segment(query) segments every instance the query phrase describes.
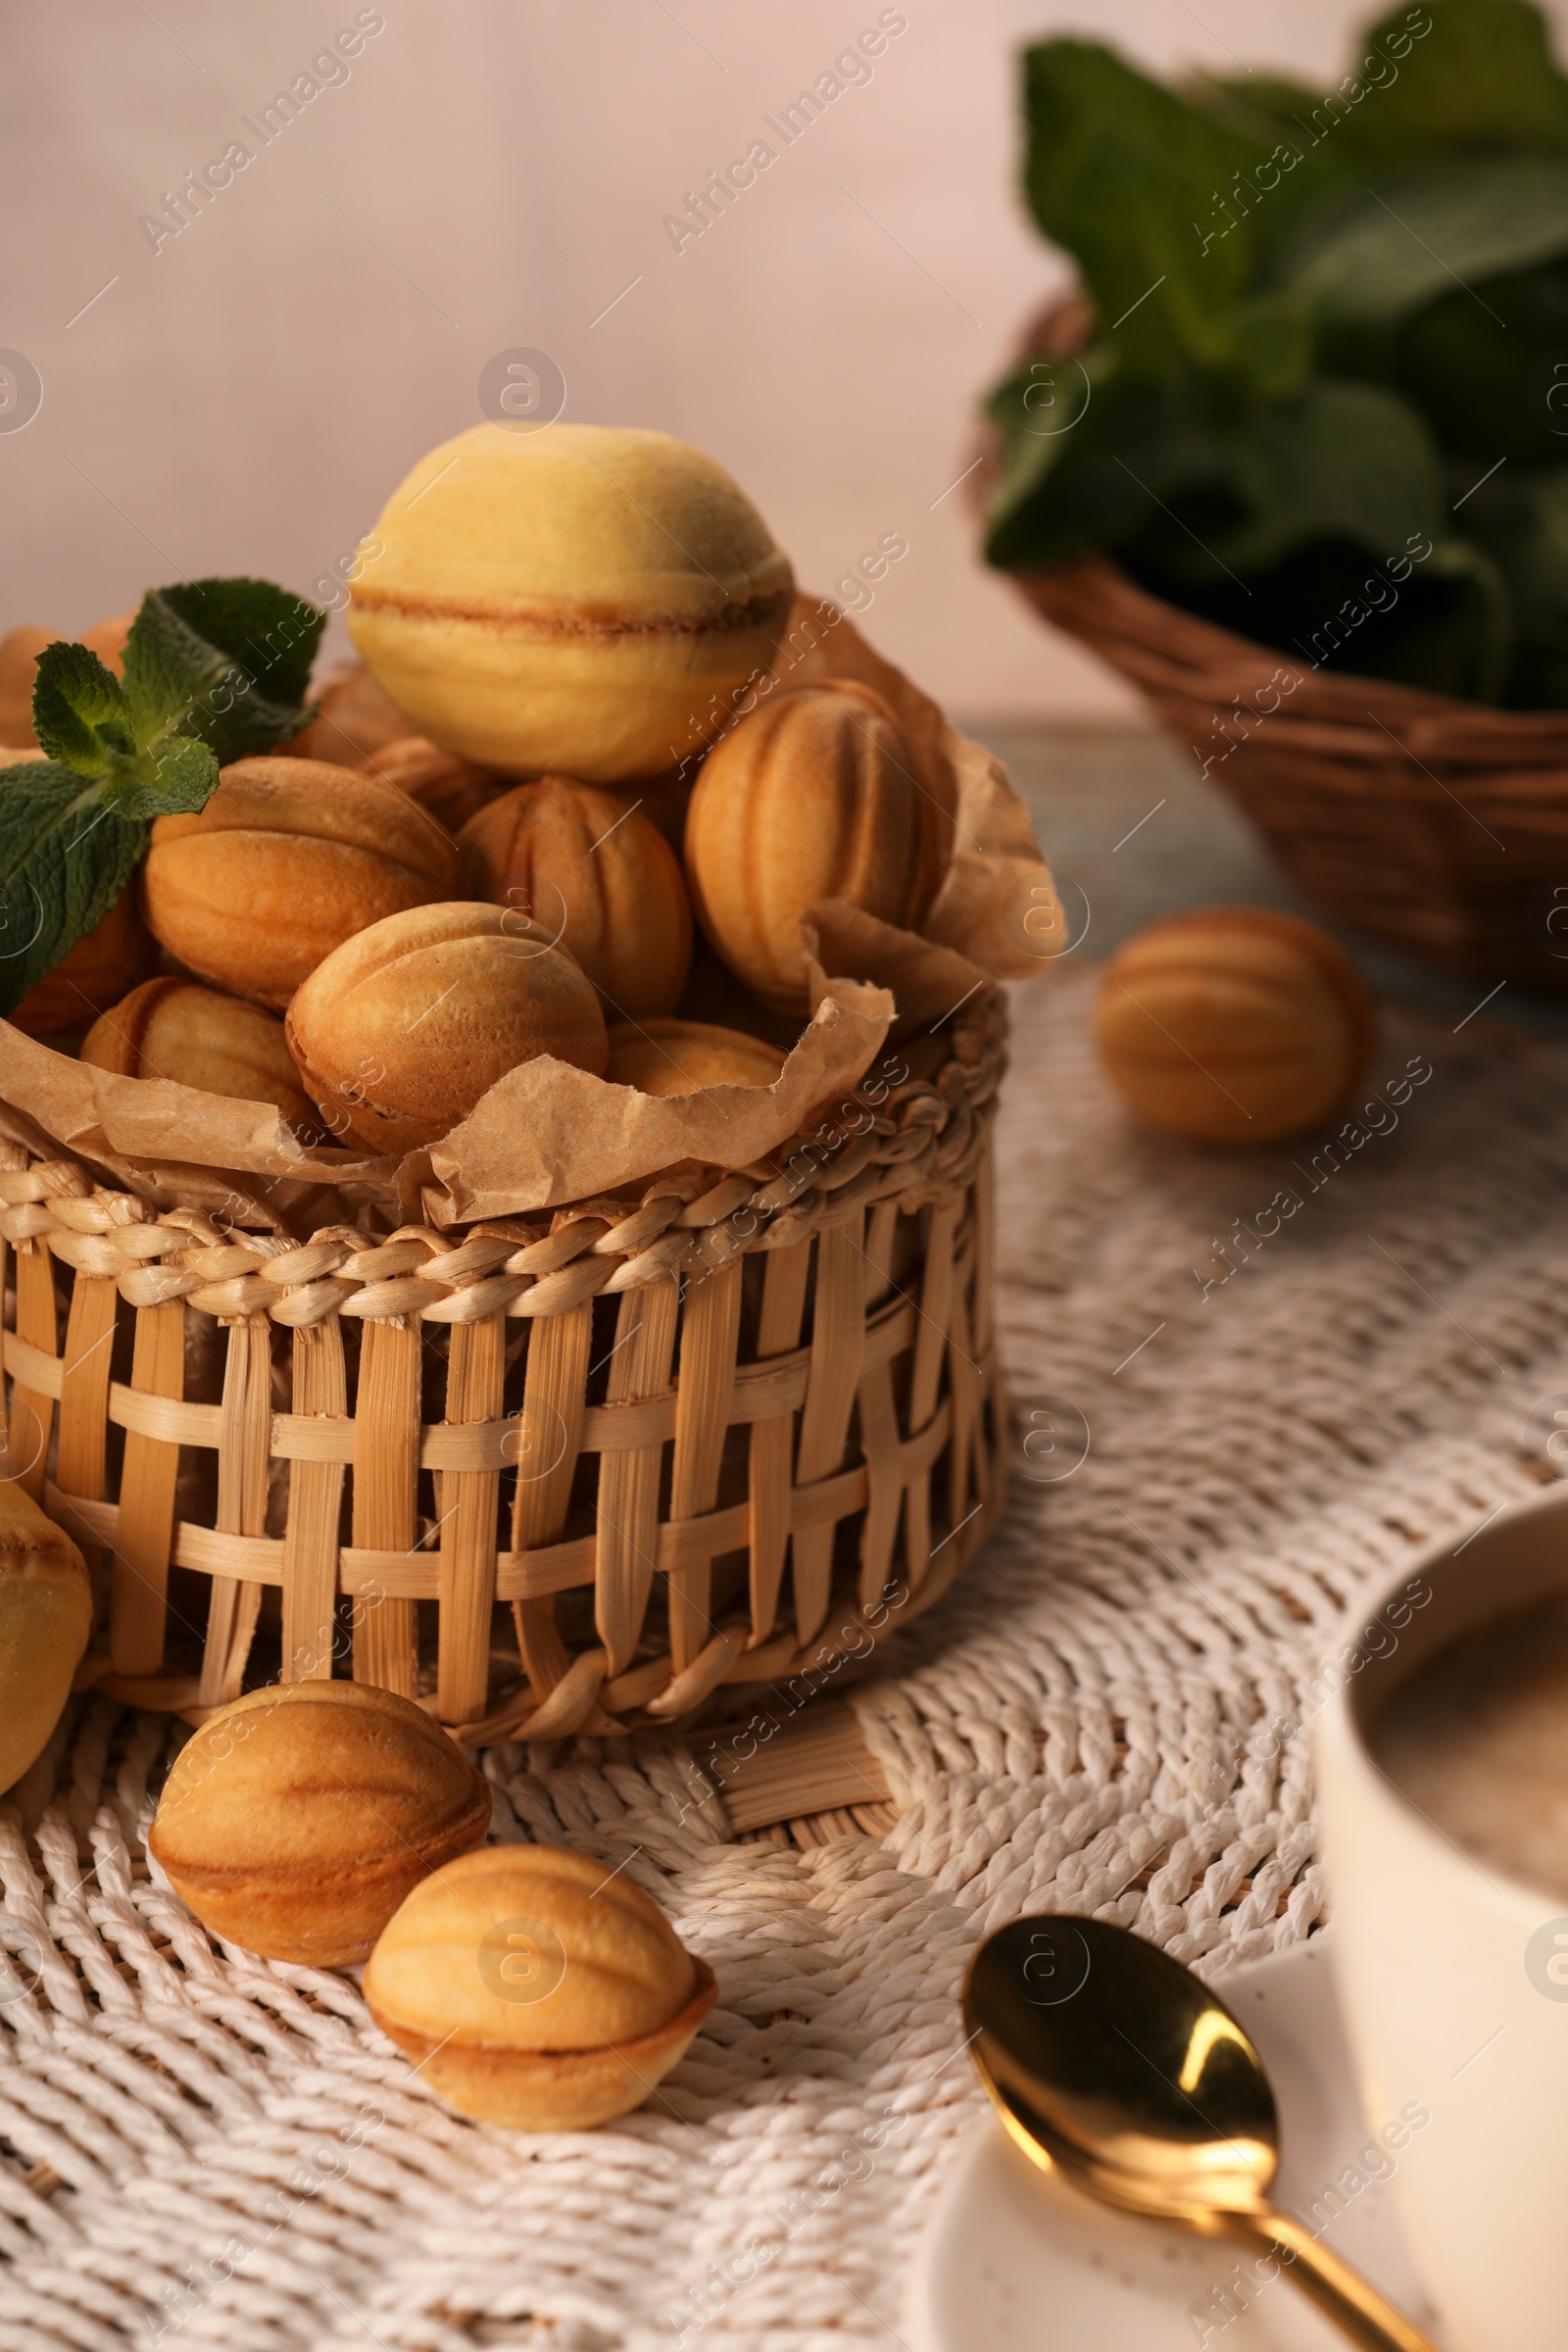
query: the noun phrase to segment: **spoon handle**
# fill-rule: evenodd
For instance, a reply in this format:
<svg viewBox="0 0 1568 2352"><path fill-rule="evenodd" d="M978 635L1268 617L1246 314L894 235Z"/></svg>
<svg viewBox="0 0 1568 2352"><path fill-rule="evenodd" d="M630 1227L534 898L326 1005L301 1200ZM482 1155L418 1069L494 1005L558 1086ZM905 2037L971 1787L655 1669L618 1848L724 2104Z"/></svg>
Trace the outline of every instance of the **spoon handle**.
<svg viewBox="0 0 1568 2352"><path fill-rule="evenodd" d="M1429 2339L1406 2321L1363 2278L1342 2262L1303 2227L1288 2215L1267 2209L1254 2216L1245 2215L1234 2217L1234 2232L1264 2252L1276 2254L1284 2273L1363 2352L1436 2352Z"/></svg>

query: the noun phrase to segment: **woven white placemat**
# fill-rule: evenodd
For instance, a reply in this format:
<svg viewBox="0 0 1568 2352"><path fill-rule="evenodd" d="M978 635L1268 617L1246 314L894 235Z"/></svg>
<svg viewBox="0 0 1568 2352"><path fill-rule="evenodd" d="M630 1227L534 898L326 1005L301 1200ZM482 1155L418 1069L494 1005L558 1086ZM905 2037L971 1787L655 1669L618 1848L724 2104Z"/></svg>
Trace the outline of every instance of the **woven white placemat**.
<svg viewBox="0 0 1568 2352"><path fill-rule="evenodd" d="M1001 1193L1001 1316L1027 1435L1007 1525L945 1605L895 1642L858 1704L902 1809L885 1844L858 1837L811 1851L736 1842L679 1756L586 1740L561 1753L494 1752L498 1836L563 1841L628 1868L717 1970L721 1999L689 2059L640 2114L600 2133L531 2140L449 2116L369 2026L354 1982L221 1951L145 1873L140 1844L168 1727L92 1701L0 1813L0 1869L15 1959L0 2020L0 2347L317 2346L635 2352L684 2341L721 2352L896 2342L910 2248L976 2102L954 1997L975 1936L1026 1909L1100 1910L1213 1972L1304 1936L1324 1910L1312 1850L1306 1722L1343 1605L1433 1535L1471 1526L1548 1472L1543 1400L1568 1390L1568 1059L1473 1022L1456 1035L1391 1022L1369 1079L1371 1109L1336 1148L1207 1154L1139 1133L1102 1084L1087 1045L1088 974L1067 970L1019 998Z"/></svg>

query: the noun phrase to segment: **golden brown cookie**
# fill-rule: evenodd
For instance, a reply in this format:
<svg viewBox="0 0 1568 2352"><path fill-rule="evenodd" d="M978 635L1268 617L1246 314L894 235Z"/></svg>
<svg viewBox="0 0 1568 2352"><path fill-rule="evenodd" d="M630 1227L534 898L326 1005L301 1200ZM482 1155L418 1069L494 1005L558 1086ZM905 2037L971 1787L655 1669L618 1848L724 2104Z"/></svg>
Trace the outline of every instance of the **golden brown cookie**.
<svg viewBox="0 0 1568 2352"><path fill-rule="evenodd" d="M642 813L609 793L554 776L514 787L471 817L460 839L465 884L474 897L516 908L571 953L604 998L610 1018L668 1014L681 994L690 961L693 929L680 866L668 844Z"/></svg>
<svg viewBox="0 0 1568 2352"><path fill-rule="evenodd" d="M27 1035L52 1040L79 1030L124 997L155 965L156 947L137 913L135 885L131 885L92 931L76 941L58 964L30 988L8 1018Z"/></svg>
<svg viewBox="0 0 1568 2352"><path fill-rule="evenodd" d="M1153 1125L1200 1142L1259 1145L1306 1130L1341 1108L1365 1071L1374 1040L1374 1009L1359 973L1338 945L1313 924L1265 908L1222 907L1178 914L1150 925L1123 945L1104 969L1096 1016L1097 1042L1107 1073L1130 1103Z"/></svg>
<svg viewBox="0 0 1568 2352"><path fill-rule="evenodd" d="M477 1844L489 1827L490 1787L436 1722L411 1700L363 1684L321 1680L282 1684L252 1691L210 1716L180 1751L164 1787L148 1848L185 1903L213 1933L268 1957L328 1968L362 1961L411 1889L428 1873Z"/></svg>
<svg viewBox="0 0 1568 2352"><path fill-rule="evenodd" d="M424 737L405 736L385 745L361 763L355 772L378 777L400 787L453 835L489 803L508 789L506 779L447 753Z"/></svg>
<svg viewBox="0 0 1568 2352"><path fill-rule="evenodd" d="M162 817L155 822L141 879L144 917L157 940L187 969L236 995L281 1009L323 957L363 929L393 913L454 896L457 879L456 847L441 826L396 786L325 763L274 756L240 760L225 770L202 812Z"/></svg>
<svg viewBox="0 0 1568 2352"><path fill-rule="evenodd" d="M610 1058L605 1074L608 1081L658 1097L673 1097L719 1085L770 1088L781 1074L786 1056L783 1051L750 1035L710 1024L671 1018L650 1018L638 1024L616 1023L609 1031Z"/></svg>
<svg viewBox="0 0 1568 2352"><path fill-rule="evenodd" d="M282 1023L261 1007L178 978L161 977L142 983L95 1023L80 1048L79 1060L122 1076L172 1080L211 1094L272 1104L297 1128L316 1128L316 1116L287 1047Z"/></svg>
<svg viewBox="0 0 1568 2352"><path fill-rule="evenodd" d="M0 1482L0 1792L9 1789L43 1750L56 1727L86 1645L93 1618L92 1591L80 1550L11 1477Z"/></svg>
<svg viewBox="0 0 1568 2352"><path fill-rule="evenodd" d="M723 960L763 1003L780 1009L807 1010L809 1000L799 918L817 903L837 897L901 929L916 929L940 879L937 813L918 785L910 750L882 700L860 684L832 682L782 693L737 724L710 754L693 792L685 833L685 863L697 920Z"/></svg>
<svg viewBox="0 0 1568 2352"><path fill-rule="evenodd" d="M286 1019L287 1040L308 1090L332 1133L371 1151L404 1152L438 1140L470 1111L494 1083L518 1064L545 1054L602 1075L609 1050L597 995L575 961L519 914L490 905L447 902L389 917L352 938L321 963L296 995Z"/></svg>
<svg viewBox="0 0 1568 2352"><path fill-rule="evenodd" d="M375 2024L410 2057L441 2097L465 2114L527 2131L585 2129L635 2109L684 2053L717 1993L711 1972L683 1947L662 1911L624 1872L561 1849L509 1843L468 1854L416 1886L381 1935L367 1969L363 1987Z"/></svg>

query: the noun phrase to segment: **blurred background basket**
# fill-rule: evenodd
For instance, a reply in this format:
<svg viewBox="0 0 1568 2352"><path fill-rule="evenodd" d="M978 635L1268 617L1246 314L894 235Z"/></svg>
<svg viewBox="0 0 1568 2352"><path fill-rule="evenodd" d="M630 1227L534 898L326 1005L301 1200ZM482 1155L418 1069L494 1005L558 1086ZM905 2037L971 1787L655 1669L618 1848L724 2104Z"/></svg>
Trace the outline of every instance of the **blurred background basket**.
<svg viewBox="0 0 1568 2352"><path fill-rule="evenodd" d="M1300 888L1339 919L1391 941L1447 972L1561 990L1568 980L1568 712L1502 710L1347 672L1310 668L1287 654L1244 639L1151 596L1103 557L1086 557L1045 572L1010 575L1036 612L1097 652L1144 694L1174 736L1260 830Z"/></svg>
<svg viewBox="0 0 1568 2352"><path fill-rule="evenodd" d="M82 1544L101 1590L100 1627L77 1683L194 1721L254 1683L344 1674L418 1697L469 1743L613 1732L688 1719L724 1687L805 1675L808 1691L932 1605L973 1554L1002 1501L1004 1416L992 1329L991 1136L1005 1049L1003 998L989 985L854 1128L736 1173L679 1170L628 1197L449 1232L324 1227L307 1239L222 1229L162 1182L143 1200L74 1158L44 1154L0 1105L1 1244L9 1469Z"/></svg>
<svg viewBox="0 0 1568 2352"><path fill-rule="evenodd" d="M1317 667L1197 616L1145 590L1111 559L1090 554L1047 569L1004 574L1039 615L1091 649L1142 693L1175 739L1258 828L1298 886L1331 914L1455 975L1568 991L1568 711L1503 710L1344 670ZM1077 290L1050 299L1029 318L1013 348L1013 365L1071 355L1089 339L1093 312ZM968 495L978 521L999 479L997 441L983 434Z"/></svg>

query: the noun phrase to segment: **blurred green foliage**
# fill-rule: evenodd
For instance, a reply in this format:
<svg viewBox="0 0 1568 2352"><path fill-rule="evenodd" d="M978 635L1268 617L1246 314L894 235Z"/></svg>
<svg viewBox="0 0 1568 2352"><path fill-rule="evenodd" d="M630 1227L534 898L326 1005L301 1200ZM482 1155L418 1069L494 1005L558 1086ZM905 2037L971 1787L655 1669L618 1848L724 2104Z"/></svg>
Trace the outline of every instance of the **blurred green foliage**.
<svg viewBox="0 0 1568 2352"><path fill-rule="evenodd" d="M1527 709L1568 704L1568 83L1549 52L1543 17L1524 0L1428 0L1373 23L1338 87L1321 92L1262 74L1164 88L1097 43L1054 39L1025 53L1026 196L1041 230L1073 257L1095 315L1091 341L1075 356L1026 358L989 397L1004 463L988 519L987 557L1002 569L1033 569L1088 549L1106 551L1152 593L1250 637L1323 663Z"/></svg>

